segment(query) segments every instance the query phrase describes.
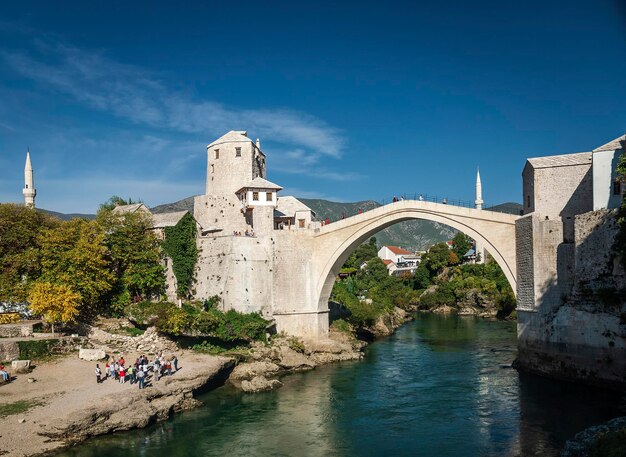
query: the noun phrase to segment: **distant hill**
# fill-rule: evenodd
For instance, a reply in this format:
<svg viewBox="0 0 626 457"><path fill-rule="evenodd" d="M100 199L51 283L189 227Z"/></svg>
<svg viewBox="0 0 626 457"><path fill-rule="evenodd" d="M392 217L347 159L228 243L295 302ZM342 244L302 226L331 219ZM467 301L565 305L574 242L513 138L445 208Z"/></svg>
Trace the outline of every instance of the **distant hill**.
<svg viewBox="0 0 626 457"><path fill-rule="evenodd" d="M151 212L155 214L181 211L186 210L193 214L194 210L194 200L195 196L191 196L173 203L168 203L156 206L150 209Z"/></svg>
<svg viewBox="0 0 626 457"><path fill-rule="evenodd" d="M446 225L424 220L413 220L401 222L379 232L375 235L379 246L386 245L397 245L409 250L424 250L436 243L449 240L458 232ZM372 200L344 203L318 199L299 199L316 212L318 221L328 218L333 221L341 219L343 213L346 217L357 214L359 210L366 211L381 206L378 202ZM187 210L193 213L194 207L194 197L192 196L181 200L156 206L149 209L155 214L178 211ZM509 202L484 209L519 215L523 207L519 203ZM96 215L88 214L65 214L39 209L39 210L64 220L69 220L77 217L89 219L93 219Z"/></svg>
<svg viewBox="0 0 626 457"><path fill-rule="evenodd" d="M513 202L505 203L484 208L486 210L495 211L510 214L517 215L521 215L523 210L523 205Z"/></svg>
<svg viewBox="0 0 626 457"><path fill-rule="evenodd" d="M90 220L96 219L94 214L88 214L74 213L66 214L39 208L36 208L37 211L44 213L62 220L67 221L76 218L80 218Z"/></svg>
<svg viewBox="0 0 626 457"><path fill-rule="evenodd" d="M454 237L457 231L446 225L424 220L412 220L398 223L379 232L375 235L378 245L396 245L412 251L419 250L424 250L437 243L449 240ZM347 203L334 202L320 199L299 199L316 212L318 221L328 218L333 221L339 220L343 214L347 217L357 214L359 209L366 211L381 206L378 202L370 200L366 201Z"/></svg>

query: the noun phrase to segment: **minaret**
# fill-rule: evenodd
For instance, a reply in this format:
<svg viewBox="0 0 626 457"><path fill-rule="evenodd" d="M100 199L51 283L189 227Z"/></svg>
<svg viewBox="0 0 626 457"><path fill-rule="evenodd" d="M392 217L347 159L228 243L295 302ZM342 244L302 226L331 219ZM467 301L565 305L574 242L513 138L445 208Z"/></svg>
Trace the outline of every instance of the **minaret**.
<svg viewBox="0 0 626 457"><path fill-rule="evenodd" d="M25 184L24 188L22 192L24 196L25 200L25 206L33 208L35 207L35 201L36 191L34 185L33 170L30 157L29 150L27 150L26 162L24 171L25 179Z"/></svg>
<svg viewBox="0 0 626 457"><path fill-rule="evenodd" d="M482 187L479 169L477 169L476 184L476 193L475 208L481 210L482 210L483 203L482 196Z"/></svg>

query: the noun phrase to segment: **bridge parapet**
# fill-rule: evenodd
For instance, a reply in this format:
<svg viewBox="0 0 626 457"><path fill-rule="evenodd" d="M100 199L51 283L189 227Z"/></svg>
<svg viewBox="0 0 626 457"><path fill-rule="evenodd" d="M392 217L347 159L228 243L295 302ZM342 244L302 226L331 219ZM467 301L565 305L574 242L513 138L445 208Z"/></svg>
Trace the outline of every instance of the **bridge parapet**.
<svg viewBox="0 0 626 457"><path fill-rule="evenodd" d="M482 209L482 210L471 208L427 201L415 200L403 200L380 206L362 213L350 216L323 226L316 230L316 235L323 235L336 230L356 224L368 219L377 217L397 211L414 210L429 212L443 216L468 218L477 220L508 224L514 225L516 221L520 216L499 212Z"/></svg>

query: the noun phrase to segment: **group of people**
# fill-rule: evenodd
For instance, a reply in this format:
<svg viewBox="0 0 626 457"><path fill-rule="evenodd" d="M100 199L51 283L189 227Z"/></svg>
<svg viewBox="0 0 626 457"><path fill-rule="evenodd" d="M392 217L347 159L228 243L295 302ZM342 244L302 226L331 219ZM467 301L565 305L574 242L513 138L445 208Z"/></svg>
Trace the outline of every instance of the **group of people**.
<svg viewBox="0 0 626 457"><path fill-rule="evenodd" d="M6 382L10 382L11 381L11 377L10 374L6 370L4 365L0 364L0 377L2 377L5 383Z"/></svg>
<svg viewBox="0 0 626 457"><path fill-rule="evenodd" d="M121 383L130 382L130 384L138 384L140 389L145 388L149 371L153 371L154 380L157 381L163 376L170 375L174 372L178 371L178 360L176 355L166 358L161 352L151 363L146 355L140 355L135 362L126 366L126 362L123 356L116 360L114 357L105 364L104 375L98 363L96 366L95 372L97 383L101 383L110 378Z"/></svg>

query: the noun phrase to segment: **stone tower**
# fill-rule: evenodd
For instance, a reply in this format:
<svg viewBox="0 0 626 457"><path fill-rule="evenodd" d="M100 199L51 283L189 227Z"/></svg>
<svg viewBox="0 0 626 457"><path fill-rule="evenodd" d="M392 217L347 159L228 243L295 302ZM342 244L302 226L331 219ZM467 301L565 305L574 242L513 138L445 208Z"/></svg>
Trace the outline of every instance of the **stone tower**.
<svg viewBox="0 0 626 457"><path fill-rule="evenodd" d="M255 144L247 135L246 131L230 131L207 146L207 166L206 195L233 195L243 186L258 177L266 178L266 156L260 149L260 140Z"/></svg>
<svg viewBox="0 0 626 457"><path fill-rule="evenodd" d="M482 192L482 187L479 169L477 169L476 182L476 191L475 208L481 210L482 210L483 205Z"/></svg>
<svg viewBox="0 0 626 457"><path fill-rule="evenodd" d="M30 157L29 151L27 150L26 162L24 171L25 179L25 185L22 192L24 196L25 200L25 206L33 208L35 207L35 202L36 190L34 186L33 170Z"/></svg>
<svg viewBox="0 0 626 457"><path fill-rule="evenodd" d="M206 188L205 195L195 197L194 204L194 216L204 230L215 231L219 230L223 233L229 233L233 231L244 231L249 228L250 222L246 220L246 209L237 193L250 184L257 178L265 179L266 175L266 157L260 148L260 141L255 142L248 137L246 131L230 131L207 146L207 157Z"/></svg>

